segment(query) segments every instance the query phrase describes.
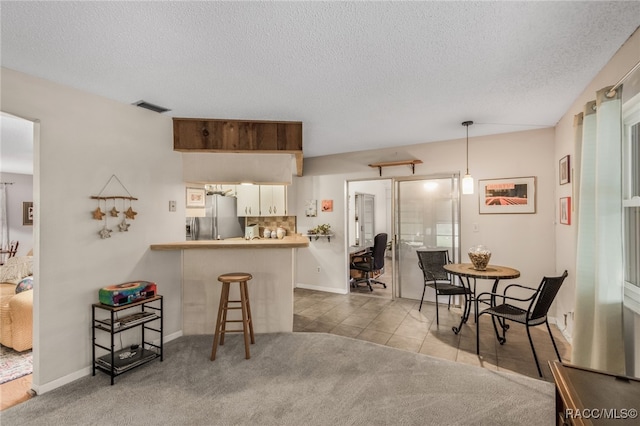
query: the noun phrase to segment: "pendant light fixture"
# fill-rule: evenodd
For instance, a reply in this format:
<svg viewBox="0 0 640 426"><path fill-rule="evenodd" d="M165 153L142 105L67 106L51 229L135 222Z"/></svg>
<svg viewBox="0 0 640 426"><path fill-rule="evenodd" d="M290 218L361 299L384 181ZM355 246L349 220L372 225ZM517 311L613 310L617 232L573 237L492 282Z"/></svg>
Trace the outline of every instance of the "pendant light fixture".
<svg viewBox="0 0 640 426"><path fill-rule="evenodd" d="M462 193L466 195L474 194L474 182L473 178L469 173L468 158L469 160L469 142L468 129L470 125L473 125L473 121L465 121L461 124L466 127L466 172L462 180Z"/></svg>

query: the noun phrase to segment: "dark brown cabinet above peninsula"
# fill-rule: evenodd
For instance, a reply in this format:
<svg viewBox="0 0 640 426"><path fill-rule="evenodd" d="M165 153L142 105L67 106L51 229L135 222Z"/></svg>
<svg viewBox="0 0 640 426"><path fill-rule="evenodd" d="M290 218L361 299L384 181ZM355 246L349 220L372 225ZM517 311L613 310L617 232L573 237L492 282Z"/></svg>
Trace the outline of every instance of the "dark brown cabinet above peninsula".
<svg viewBox="0 0 640 426"><path fill-rule="evenodd" d="M173 118L174 138L174 150L186 152L205 152L250 153L256 154L265 153L289 153L296 156L297 174L302 176L302 122L278 121L257 121L214 119Z"/></svg>

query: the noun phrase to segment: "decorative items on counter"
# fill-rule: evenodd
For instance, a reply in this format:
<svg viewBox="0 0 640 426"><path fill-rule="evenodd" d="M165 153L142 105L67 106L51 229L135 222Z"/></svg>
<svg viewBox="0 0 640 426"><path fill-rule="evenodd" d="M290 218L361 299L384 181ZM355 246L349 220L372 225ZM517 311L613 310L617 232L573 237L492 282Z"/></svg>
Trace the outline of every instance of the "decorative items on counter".
<svg viewBox="0 0 640 426"><path fill-rule="evenodd" d="M286 235L286 231L283 227L279 227L274 230L273 231L267 228L264 229L263 234L263 238L267 239L271 238L272 239L283 239Z"/></svg>
<svg viewBox="0 0 640 426"><path fill-rule="evenodd" d="M128 232L130 225L126 219L134 220L138 213L132 209L132 201L139 200L132 196L116 175L114 173L110 178L97 196L91 196L91 199L98 199L98 207L92 211L92 216L94 220L104 221L103 227L97 232L101 239L110 238L113 230L108 227L108 217L118 218L121 212L123 216L121 221L117 225L119 232ZM114 178L128 195L106 196L102 196L107 186L111 183ZM121 210L118 210L117 206L118 200L122 200ZM108 208L107 204L113 202L111 209ZM101 209L101 204L104 200L104 211ZM128 208L125 207L128 200ZM105 213L107 210L109 214Z"/></svg>

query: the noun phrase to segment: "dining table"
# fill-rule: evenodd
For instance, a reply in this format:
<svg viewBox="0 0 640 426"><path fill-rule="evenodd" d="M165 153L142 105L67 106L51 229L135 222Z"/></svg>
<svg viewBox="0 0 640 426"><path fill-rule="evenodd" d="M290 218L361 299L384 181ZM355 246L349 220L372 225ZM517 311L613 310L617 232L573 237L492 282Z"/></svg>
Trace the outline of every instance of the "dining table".
<svg viewBox="0 0 640 426"><path fill-rule="evenodd" d="M514 279L520 277L520 271L511 267L489 264L484 270L476 269L472 263L453 263L444 265L444 269L449 273L460 277L461 282L469 291L469 297L465 297L465 305L459 326L451 327L455 334L458 334L463 324L467 322L471 309L471 305L476 299L476 280L481 279L494 280L491 292L495 294L498 284L501 279ZM474 313L477 321L477 312Z"/></svg>

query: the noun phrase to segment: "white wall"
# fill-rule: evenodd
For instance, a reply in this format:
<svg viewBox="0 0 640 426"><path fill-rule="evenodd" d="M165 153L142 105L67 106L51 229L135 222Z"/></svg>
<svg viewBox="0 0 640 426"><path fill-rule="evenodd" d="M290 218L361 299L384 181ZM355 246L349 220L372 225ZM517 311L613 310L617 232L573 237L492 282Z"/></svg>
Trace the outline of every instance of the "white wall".
<svg viewBox="0 0 640 426"><path fill-rule="evenodd" d="M10 173L0 173L0 182L13 182L13 185L6 185L7 199L7 211L8 221L9 241L16 240L19 242L17 256L25 256L33 247L33 226L29 225L23 225L23 202L28 202L33 201L33 175Z"/></svg>
<svg viewBox="0 0 640 426"><path fill-rule="evenodd" d="M36 209L34 247L36 284L34 298L34 368L33 387L41 393L86 373L91 362L91 304L97 302L98 290L106 285L141 279L155 281L161 294L165 296L165 335L181 332L181 266L179 252L150 252L149 244L184 240L184 185L182 179L181 154L173 151L171 119L156 113L89 94L10 70L1 68L1 102L3 111L38 122L34 150L34 204ZM126 234L114 231L111 238L102 240L97 235L102 223L92 219L91 211L98 206L90 197L98 194L114 173L131 194L139 199L132 204L138 214ZM177 212L168 212L168 200L177 200Z"/></svg>
<svg viewBox="0 0 640 426"><path fill-rule="evenodd" d="M555 274L557 266L555 260L555 208L554 129L545 129L474 138L470 137L469 158L470 171L476 180L508 177L537 176L537 214L480 215L478 209L478 194L461 197L461 243L463 251L476 244L484 244L492 250L492 263L515 267L521 271L519 282L537 285L544 274ZM416 176L465 171L465 139L457 140L305 159L305 176L294 179L292 191L296 193L295 204L289 206L298 216L298 228L303 231L320 223L330 223L336 235L329 243L323 240L313 241L308 250L299 251L297 286L341 293L347 293L347 287L345 192L347 180L375 178L379 170L367 166L373 162L402 160L415 158L423 160L424 164L416 165ZM334 199L334 213L319 212L317 218L303 217L305 199ZM383 178L395 176L411 176L411 169L407 166L383 168ZM473 224L477 224L479 232L473 232Z"/></svg>

